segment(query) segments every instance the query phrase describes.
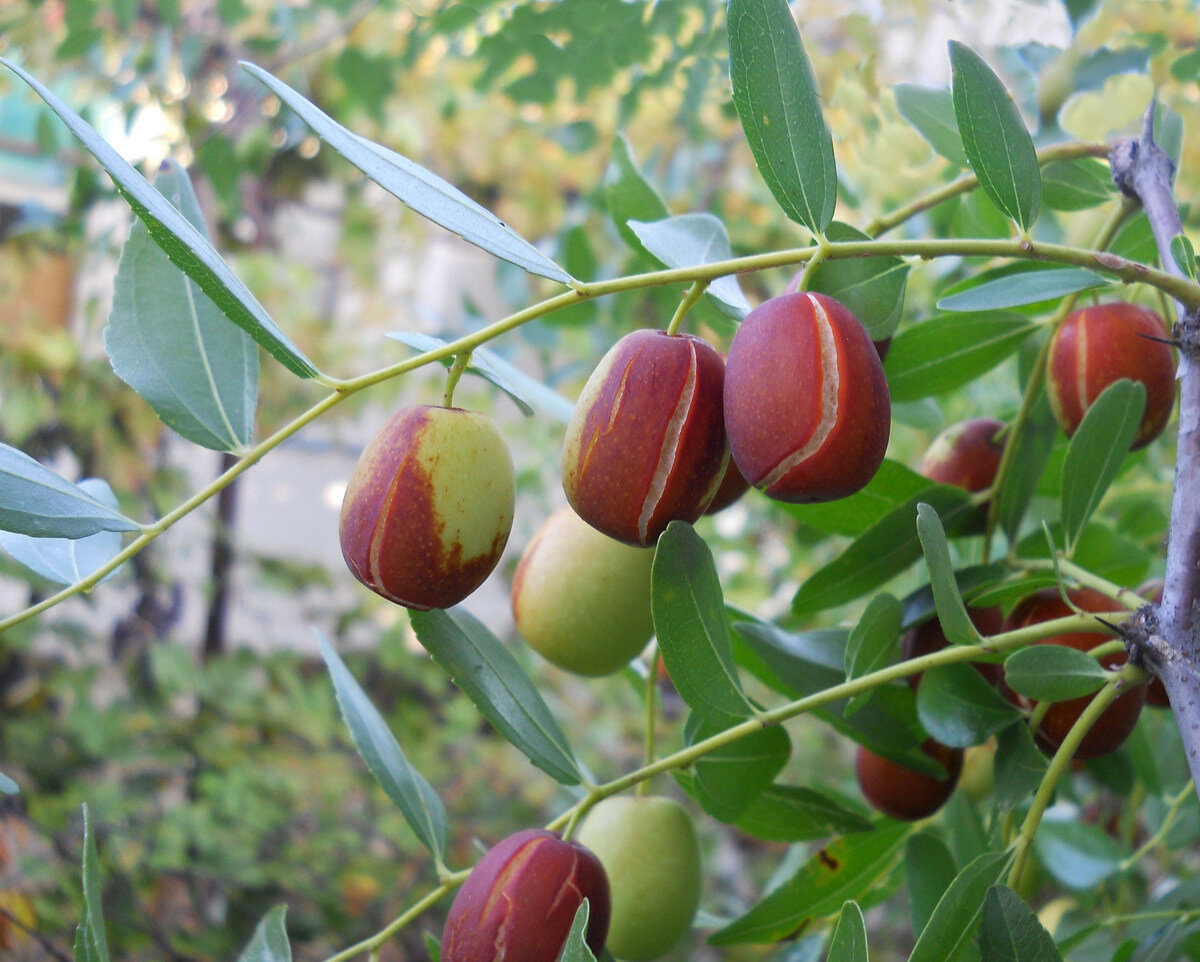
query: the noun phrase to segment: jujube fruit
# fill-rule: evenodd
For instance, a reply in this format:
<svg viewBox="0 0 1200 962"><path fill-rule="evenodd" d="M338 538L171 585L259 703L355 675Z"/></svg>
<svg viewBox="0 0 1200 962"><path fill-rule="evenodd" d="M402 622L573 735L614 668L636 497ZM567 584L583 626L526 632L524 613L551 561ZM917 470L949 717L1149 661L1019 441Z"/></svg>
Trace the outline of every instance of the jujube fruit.
<svg viewBox="0 0 1200 962"><path fill-rule="evenodd" d="M717 489L709 505L704 511L704 515L712 515L735 503L749 490L750 484L741 473L733 459L729 458Z"/></svg>
<svg viewBox="0 0 1200 962"><path fill-rule="evenodd" d="M718 352L704 340L688 335L669 335L660 330L639 330L625 336L608 352L587 381L567 427L562 460L564 491L578 515L598 530L618 540L644 547L654 543L672 520L696 521L708 506L721 480L728 454L722 417L724 364Z"/></svg>
<svg viewBox="0 0 1200 962"><path fill-rule="evenodd" d="M576 516L568 506L549 516L527 547L516 570L512 586L512 608L518 633L529 645L557 666L582 675L599 676L618 670L644 649L654 632L651 608L651 570L655 551L623 544L597 531Z"/></svg>
<svg viewBox="0 0 1200 962"><path fill-rule="evenodd" d="M1080 743L1074 757L1083 760L1108 754L1120 747L1135 726L1146 698L1146 683L1126 688L1099 717ZM1006 619L1005 629L1011 631L1049 620L1075 614L1054 589L1043 589L1021 600ZM1055 751L1094 696L1089 695L1051 704L1036 732L1036 741L1047 752ZM1085 612L1097 613L1126 611L1124 607L1112 599L1092 589L1080 588L1067 593L1072 602ZM1034 644L1058 644L1086 652L1110 640L1111 636L1101 632L1073 632L1040 639ZM1100 658L1099 663L1108 670L1122 666L1127 658L1124 652L1115 652ZM1005 687L1005 695L1021 706L1032 707L1034 703Z"/></svg>
<svg viewBox="0 0 1200 962"><path fill-rule="evenodd" d="M615 957L636 962L655 959L669 951L688 932L698 907L702 880L699 846L690 814L679 804L666 796L616 796L600 801L585 817L576 837L596 854L606 870L612 891L612 913L607 946Z"/></svg>
<svg viewBox="0 0 1200 962"><path fill-rule="evenodd" d="M856 775L864 798L877 810L896 819L911 821L927 817L940 809L954 791L963 763L963 749L948 747L932 739L927 739L920 748L924 754L940 763L946 771L945 776L940 778L915 771L860 746L856 758Z"/></svg>
<svg viewBox="0 0 1200 962"><path fill-rule="evenodd" d="M365 585L391 601L415 609L447 608L464 599L484 581L499 561L512 525L515 500L515 475L510 453L495 423L484 414L455 408L421 406L402 409L388 421L364 449L349 480L342 506L339 530L342 553L352 573Z"/></svg>
<svg viewBox="0 0 1200 962"><path fill-rule="evenodd" d="M1175 364L1172 348L1162 341L1171 335L1158 313L1129 303L1113 302L1078 309L1067 316L1055 333L1050 346L1046 375L1048 396L1057 421L1068 436L1073 436L1088 409L1104 389L1123 378L1142 382L1146 389L1146 405L1131 451L1143 447L1159 435L1169 420L1175 397Z"/></svg>
<svg viewBox="0 0 1200 962"><path fill-rule="evenodd" d="M856 493L872 479L882 462L890 435L890 398L882 364L864 328L849 310L833 299L820 294L793 293L764 302L746 316L732 340L726 371L724 413L732 456L748 481L774 499L799 503L829 501Z"/></svg>
<svg viewBox="0 0 1200 962"><path fill-rule="evenodd" d="M451 962L556 962L583 899L589 900L589 919L584 940L597 957L604 947L609 924L610 905L609 882L597 856L577 842L565 842L555 833L540 829L530 829L512 835L493 847L476 865L456 895L447 916L441 946L441 960Z"/></svg>
<svg viewBox="0 0 1200 962"><path fill-rule="evenodd" d="M1003 442L996 439L997 433L1006 426L1003 421L992 418L977 418L963 421L948 427L935 438L923 458L920 467L920 474L938 483L952 485L973 493L989 488L994 481L1004 447Z"/></svg>
<svg viewBox="0 0 1200 962"><path fill-rule="evenodd" d="M939 617L935 616L906 632L902 638L901 647L903 660L908 660L942 650L948 646L949 642L942 628ZM1003 629L1004 617L1000 606L973 607L968 605L967 612L972 623L983 636L998 634ZM998 684L1004 671L999 663L976 662L972 664L990 684ZM908 682L915 692L919 684L922 673L908 675Z"/></svg>

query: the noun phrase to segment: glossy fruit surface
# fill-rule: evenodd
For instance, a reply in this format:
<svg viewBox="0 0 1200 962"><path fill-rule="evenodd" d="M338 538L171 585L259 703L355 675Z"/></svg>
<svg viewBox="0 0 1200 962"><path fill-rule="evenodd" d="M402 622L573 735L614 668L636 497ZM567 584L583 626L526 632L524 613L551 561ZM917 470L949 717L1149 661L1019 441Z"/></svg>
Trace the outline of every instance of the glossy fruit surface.
<svg viewBox="0 0 1200 962"><path fill-rule="evenodd" d="M731 457L728 461L719 486L704 514L709 515L715 514L739 500L751 487L749 483L741 473Z"/></svg>
<svg viewBox="0 0 1200 962"><path fill-rule="evenodd" d="M963 750L945 746L928 738L920 747L923 753L939 762L946 769L946 776L939 778L914 771L860 746L856 758L856 773L863 796L874 808L893 818L909 821L921 819L933 814L947 801L955 789L963 762Z"/></svg>
<svg viewBox="0 0 1200 962"><path fill-rule="evenodd" d="M950 644L936 615L906 632L901 641L902 657L907 660L942 650ZM1003 628L1004 620L1002 609L998 606L976 607L967 606L968 617L983 636L997 635ZM1003 671L1002 664L975 662L974 667L990 684L999 684ZM909 685L915 691L919 684L921 673L908 676Z"/></svg>
<svg viewBox="0 0 1200 962"><path fill-rule="evenodd" d="M1105 388L1121 378L1127 378L1144 383L1147 393L1143 418L1131 450L1143 447L1159 435L1169 420L1175 397L1175 363L1172 348L1161 340L1171 337L1168 328L1156 312L1130 304L1115 302L1075 310L1065 318L1051 342L1047 371L1048 396L1056 418L1066 434L1072 437L1088 408Z"/></svg>
<svg viewBox="0 0 1200 962"><path fill-rule="evenodd" d="M457 893L446 920L441 947L441 962L556 962L583 898L589 899L589 921L584 940L597 956L603 949L609 922L610 901L608 880L598 858L579 843L563 841L557 834L541 829L530 829L510 836L495 846L480 860Z"/></svg>
<svg viewBox="0 0 1200 962"><path fill-rule="evenodd" d="M1164 683L1160 677L1155 677L1150 680L1147 690L1146 703L1152 707L1163 708L1170 708L1170 701ZM1157 604L1161 602L1164 585L1163 578L1150 580L1136 589L1136 593L1150 602Z"/></svg>
<svg viewBox="0 0 1200 962"><path fill-rule="evenodd" d="M947 428L936 437L921 461L920 473L933 481L958 487L972 493L986 489L992 485L1003 451L1003 442L995 437L1004 427L1004 422L991 418L977 418L959 422Z"/></svg>
<svg viewBox="0 0 1200 962"><path fill-rule="evenodd" d="M464 599L487 578L499 560L511 529L515 500L515 479L512 458L495 422L481 413L453 408L422 406L402 409L371 439L355 466L343 500L339 529L342 553L352 573L367 587L396 603L415 609L447 608Z"/></svg>
<svg viewBox="0 0 1200 962"><path fill-rule="evenodd" d="M890 433L890 397L879 356L859 321L842 304L821 294L795 293L771 299L750 312L739 327L731 345L726 373L725 424L734 460L748 481L774 499L799 503L834 500L855 493L871 480L883 460Z"/></svg>
<svg viewBox="0 0 1200 962"><path fill-rule="evenodd" d="M662 796L616 796L601 801L588 814L578 832L578 840L596 853L608 874L612 892L612 914L607 946L615 957L636 962L658 958L668 952L689 930L699 902L701 878L699 847L691 817L676 801Z"/></svg>
<svg viewBox="0 0 1200 962"><path fill-rule="evenodd" d="M1118 749L1135 727L1146 697L1147 685L1143 683L1129 688L1120 694L1104 712L1083 739L1073 757L1079 760L1101 756ZM1062 601L1056 589L1045 589L1026 597L1015 607L1006 620L1005 630L1012 630L1075 613ZM1051 704L1036 734L1037 743L1048 753L1056 750L1093 696L1089 695ZM1083 588L1067 593L1073 603L1086 612L1098 613L1126 611L1123 606L1094 590ZM1035 644L1056 644L1086 651L1113 639L1111 635L1099 632L1074 632L1041 639ZM1100 664L1110 669L1124 665L1126 658L1124 652L1117 652L1100 658ZM1016 703L1031 708L1033 703L1004 686L1005 694Z"/></svg>
<svg viewBox="0 0 1200 962"><path fill-rule="evenodd" d="M659 330L638 330L624 337L606 354L585 385L567 428L562 461L564 491L579 517L612 538L642 547L654 544L671 520L696 521L708 506L721 481L728 455L722 416L724 364L718 352L704 340L688 335L669 335Z"/></svg>
<svg viewBox="0 0 1200 962"><path fill-rule="evenodd" d="M552 514L525 549L512 584L512 605L516 626L522 638L549 661L566 670L588 676L606 675L621 668L646 647L654 631L651 609L651 572L654 550L627 545L606 536L584 522L567 506Z"/></svg>

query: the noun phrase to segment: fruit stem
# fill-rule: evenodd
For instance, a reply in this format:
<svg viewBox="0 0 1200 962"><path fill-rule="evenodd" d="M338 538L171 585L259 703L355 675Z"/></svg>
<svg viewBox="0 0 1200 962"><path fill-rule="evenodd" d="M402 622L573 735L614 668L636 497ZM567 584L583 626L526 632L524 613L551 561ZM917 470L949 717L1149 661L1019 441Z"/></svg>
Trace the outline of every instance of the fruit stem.
<svg viewBox="0 0 1200 962"><path fill-rule="evenodd" d="M1023 569L1029 571L1059 571L1081 586L1091 588L1134 611L1146 605L1146 600L1127 587L1121 586L1092 573L1074 562L1059 557L1057 561L1049 559L1018 559L1017 564Z"/></svg>
<svg viewBox="0 0 1200 962"><path fill-rule="evenodd" d="M1015 887L1023 872L1034 835L1062 777L1067 771L1078 747L1089 730L1117 696L1119 687L1125 683L1133 683L1144 672L1128 664L1121 672L1109 680L1091 700L1067 733L1047 768L1018 834L1014 861L1009 873L1007 883L1011 887Z"/></svg>
<svg viewBox="0 0 1200 962"><path fill-rule="evenodd" d="M457 355L453 364L448 373L446 385L443 397L443 407L452 409L454 391L462 375L469 365L472 355L472 351L468 350Z"/></svg>
<svg viewBox="0 0 1200 962"><path fill-rule="evenodd" d="M816 252L806 263L796 287L797 292L806 292L810 286L812 278L818 266L828 257L830 249L827 239L821 238Z"/></svg>
<svg viewBox="0 0 1200 962"><path fill-rule="evenodd" d="M683 296L666 330L667 335L674 335L678 333L684 319L687 314L698 301L708 287L710 280L701 280L697 279Z"/></svg>

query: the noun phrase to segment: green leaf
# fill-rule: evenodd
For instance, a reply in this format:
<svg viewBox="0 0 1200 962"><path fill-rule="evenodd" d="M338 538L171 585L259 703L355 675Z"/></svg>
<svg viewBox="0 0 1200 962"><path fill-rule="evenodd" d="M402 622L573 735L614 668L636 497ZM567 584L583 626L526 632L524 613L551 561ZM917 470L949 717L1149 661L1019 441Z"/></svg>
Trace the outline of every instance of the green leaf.
<svg viewBox="0 0 1200 962"><path fill-rule="evenodd" d="M1188 279L1195 281L1197 277L1197 269L1194 249L1189 238L1182 234L1178 234L1171 238L1170 249L1172 257L1179 268Z"/></svg>
<svg viewBox="0 0 1200 962"><path fill-rule="evenodd" d="M770 726L715 750L696 760L693 765L695 776L693 797L707 813L724 822L734 822L768 788L786 763L791 753L791 743L786 731L778 726ZM690 745L720 733L725 728L693 713L688 719L685 741Z"/></svg>
<svg viewBox="0 0 1200 962"><path fill-rule="evenodd" d="M980 943L982 962L1061 962L1062 957L1052 937L1042 926L1037 916L1013 890L998 884L988 890L984 899Z"/></svg>
<svg viewBox="0 0 1200 962"><path fill-rule="evenodd" d="M1007 810L1025 799L1037 789L1048 767L1048 759L1037 748L1027 726L1018 724L1009 726L997 735L997 750L994 761L996 804L1002 810Z"/></svg>
<svg viewBox="0 0 1200 962"><path fill-rule="evenodd" d="M885 459L871 481L854 495L831 502L815 504L790 504L782 503L777 506L801 522L823 532L853 537L860 535L899 505L929 489L930 480L898 461Z"/></svg>
<svg viewBox="0 0 1200 962"><path fill-rule="evenodd" d="M369 178L418 213L484 250L533 274L563 283L572 280L564 270L495 216L452 185L404 156L356 135L335 121L292 88L254 64L240 62L243 68L266 86L299 116L322 139Z"/></svg>
<svg viewBox="0 0 1200 962"><path fill-rule="evenodd" d="M531 377L490 349L477 346L472 352L466 371L484 379L508 395L527 417L532 417L538 408L564 424L570 421L573 404L553 389ZM422 353L444 347L451 342L435 336L418 332L400 331L387 333L387 337L400 342ZM442 359L443 366L450 368L455 360L452 355Z"/></svg>
<svg viewBox="0 0 1200 962"><path fill-rule="evenodd" d="M420 841L432 852L440 864L444 856L447 837L447 816L443 805L435 790L409 761L388 726L326 638L318 632L317 637L320 651L330 675L340 710L357 750L373 776L400 811Z"/></svg>
<svg viewBox="0 0 1200 962"><path fill-rule="evenodd" d="M1069 445L1063 470L1061 513L1067 541L1067 552L1071 552L1088 519L1115 478L1140 426L1146 400L1145 385L1122 378L1108 386L1089 406Z"/></svg>
<svg viewBox="0 0 1200 962"><path fill-rule="evenodd" d="M1026 510L1037 489L1038 482L1049 458L1057 433L1057 427L1044 390L1040 394L1021 432L1007 443L1016 444L1009 473L995 497L994 508L999 525L1011 542L1016 541Z"/></svg>
<svg viewBox="0 0 1200 962"><path fill-rule="evenodd" d="M429 954L430 962L441 962L441 945L440 941L433 933L426 931L422 933L424 942L426 949Z"/></svg>
<svg viewBox="0 0 1200 962"><path fill-rule="evenodd" d="M718 723L741 720L753 712L743 690L732 655L732 643L720 584L711 553L703 539L684 521L672 521L658 542L652 569L652 609L656 635L665 665L678 692L688 706L706 718Z"/></svg>
<svg viewBox="0 0 1200 962"><path fill-rule="evenodd" d="M652 222L629 220L628 225L648 252L668 268L688 268L729 260L732 256L730 241L724 224L714 215L706 213L692 213L670 217ZM712 280L706 291L717 307L729 316L740 319L751 309L735 275L729 275Z"/></svg>
<svg viewBox="0 0 1200 962"><path fill-rule="evenodd" d="M880 669L894 662L897 654L897 642L901 628L902 606L896 598L886 593L880 593L872 599L856 626L852 629L846 646L845 661L846 680L853 680ZM873 693L872 689L855 696L849 700L843 712L844 717L848 717L864 705Z"/></svg>
<svg viewBox="0 0 1200 962"><path fill-rule="evenodd" d="M846 306L863 324L872 340L881 340L892 335L896 329L902 312L909 266L899 257L851 257L825 260L817 266L809 280L808 290L830 296ZM835 242L871 240L869 236L856 228L838 221L832 221L826 231L827 240Z"/></svg>
<svg viewBox="0 0 1200 962"><path fill-rule="evenodd" d="M586 943L585 939L590 910L589 900L585 897L576 912L571 928L557 958L557 962L596 962L596 958Z"/></svg>
<svg viewBox="0 0 1200 962"><path fill-rule="evenodd" d="M285 926L286 905L278 905L269 910L256 926L253 936L239 958L239 962L291 962L292 954Z"/></svg>
<svg viewBox="0 0 1200 962"><path fill-rule="evenodd" d="M981 743L1019 720L1018 710L1002 696L969 664L951 664L928 670L923 675L917 692L917 711L922 724L931 737L947 746L963 748Z"/></svg>
<svg viewBox="0 0 1200 962"><path fill-rule="evenodd" d="M28 83L62 120L109 174L137 217L147 226L151 235L180 269L191 278L228 318L244 330L287 368L301 377L313 377L318 371L276 325L246 287L234 274L200 232L164 198L89 125L48 89L10 61L0 58L1 62Z"/></svg>
<svg viewBox="0 0 1200 962"><path fill-rule="evenodd" d="M854 600L905 570L922 555L915 522L917 503L929 503L942 517L952 532L964 526L978 511L970 503L970 496L961 489L938 485L930 488L895 508L853 542L836 558L810 576L801 586L793 600L793 612L801 618Z"/></svg>
<svg viewBox="0 0 1200 962"><path fill-rule="evenodd" d="M0 771L0 793L10 795L16 795L20 793L20 788L16 781L6 775Z"/></svg>
<svg viewBox="0 0 1200 962"><path fill-rule="evenodd" d="M665 203L643 175L634 158L631 145L624 133L618 133L613 142L611 156L605 178L605 196L609 214L620 234L633 249L648 254L636 234L629 226L629 220L650 222L666 219L670 214Z"/></svg>
<svg viewBox="0 0 1200 962"><path fill-rule="evenodd" d="M103 531L121 532L139 530L140 526L98 495L100 489L73 484L22 452L7 445L0 444L0 529L41 538L58 538L79 539Z"/></svg>
<svg viewBox="0 0 1200 962"><path fill-rule="evenodd" d="M904 329L893 341L885 363L892 402L912 400L956 390L1002 362L1019 348L1022 342L1037 330L1037 325L1017 315L986 312L979 314L956 314L940 316Z"/></svg>
<svg viewBox="0 0 1200 962"><path fill-rule="evenodd" d="M1073 32L1077 32L1081 24L1091 16L1099 4L1101 0L1062 0L1067 11L1071 24Z"/></svg>
<svg viewBox="0 0 1200 962"><path fill-rule="evenodd" d="M921 832L909 837L905 850L905 867L913 932L921 932L928 923L943 893L947 891L957 874L953 857L946 845L937 837L926 832Z"/></svg>
<svg viewBox="0 0 1200 962"><path fill-rule="evenodd" d="M832 835L868 831L872 829L872 823L825 793L803 787L775 784L763 791L734 821L736 827L759 839L781 842L795 842L824 838Z"/></svg>
<svg viewBox="0 0 1200 962"><path fill-rule="evenodd" d="M1014 271L941 298L936 305L939 310L961 312L994 310L1055 301L1070 294L1110 286L1110 282L1104 277L1082 268L1070 267L1066 268L1030 268Z"/></svg>
<svg viewBox="0 0 1200 962"><path fill-rule="evenodd" d="M242 451L253 438L259 368L258 347L247 333L229 322L218 306L158 247L145 223L134 221L121 255L115 283L113 306L104 334L105 348L115 373L150 404L164 424L195 444L221 451ZM209 241L202 214L188 175L170 160L156 179L156 189Z"/></svg>
<svg viewBox="0 0 1200 962"><path fill-rule="evenodd" d="M109 951L102 909L101 890L98 863L98 854L88 806L83 804L84 842L82 864L83 906L81 920L77 927L74 950L76 962L109 962Z"/></svg>
<svg viewBox="0 0 1200 962"><path fill-rule="evenodd" d="M966 168L968 164L955 116L952 95L948 89L934 88L915 84L901 83L893 88L897 106L901 114L933 148L941 156L957 166Z"/></svg>
<svg viewBox="0 0 1200 962"><path fill-rule="evenodd" d="M1042 168L1043 202L1050 209L1064 211L1077 211L1091 208L1114 199L1116 188L1112 181L1108 166L1096 159L1086 157L1054 162Z"/></svg>
<svg viewBox="0 0 1200 962"><path fill-rule="evenodd" d="M833 930L827 962L868 962L868 949L865 923L861 910L855 901L851 900L844 904Z"/></svg>
<svg viewBox="0 0 1200 962"><path fill-rule="evenodd" d="M1017 693L1038 701L1063 701L1088 695L1103 686L1109 675L1096 659L1077 649L1055 644L1039 644L1017 651L1006 659L1004 666L1006 683Z"/></svg>
<svg viewBox="0 0 1200 962"><path fill-rule="evenodd" d="M1010 93L984 60L968 46L951 40L952 90L954 110L966 157L987 196L1023 230L1028 230L1037 218L1041 197L1041 174L1033 142Z"/></svg>
<svg viewBox="0 0 1200 962"><path fill-rule="evenodd" d="M787 0L730 0L727 17L733 100L750 147L765 182L788 217L819 235L832 220L837 197L837 178L831 135L824 119L817 82Z"/></svg>
<svg viewBox="0 0 1200 962"><path fill-rule="evenodd" d="M0 546L15 560L41 576L57 584L70 585L86 578L115 557L121 551L121 536L118 532L102 531L77 539L36 537L0 530ZM117 511L117 500L106 481L89 477L78 484L80 488Z"/></svg>
<svg viewBox="0 0 1200 962"><path fill-rule="evenodd" d="M564 785L578 784L582 777L567 740L533 682L497 637L471 614L461 609L443 610L411 611L409 617L419 641L490 723L535 765Z"/></svg>
<svg viewBox="0 0 1200 962"><path fill-rule="evenodd" d="M928 569L938 618L946 638L952 644L965 645L978 644L981 640L981 635L969 617L960 594L943 526L937 512L928 505L923 503L918 505L917 529Z"/></svg>
<svg viewBox="0 0 1200 962"><path fill-rule="evenodd" d="M1170 66L1170 71L1173 78L1184 83L1195 80L1200 74L1200 47L1195 47L1174 59Z"/></svg>
<svg viewBox="0 0 1200 962"><path fill-rule="evenodd" d="M1074 813L1058 817L1056 813L1049 813L1042 821L1034 838L1034 849L1050 874L1063 885L1077 891L1090 890L1119 871L1123 854L1120 846L1099 827L1081 822Z"/></svg>
<svg viewBox="0 0 1200 962"><path fill-rule="evenodd" d="M973 941L980 922L983 900L988 889L995 884L1007 867L1011 856L1008 851L981 854L960 872L938 903L929 922L922 931L909 958L909 962L951 962L961 957Z"/></svg>
<svg viewBox="0 0 1200 962"><path fill-rule="evenodd" d="M905 824L896 824L840 838L823 847L789 878L769 893L745 914L717 931L707 940L714 946L772 943L800 932L815 920L838 910L847 899L862 899L890 869L911 828Z"/></svg>

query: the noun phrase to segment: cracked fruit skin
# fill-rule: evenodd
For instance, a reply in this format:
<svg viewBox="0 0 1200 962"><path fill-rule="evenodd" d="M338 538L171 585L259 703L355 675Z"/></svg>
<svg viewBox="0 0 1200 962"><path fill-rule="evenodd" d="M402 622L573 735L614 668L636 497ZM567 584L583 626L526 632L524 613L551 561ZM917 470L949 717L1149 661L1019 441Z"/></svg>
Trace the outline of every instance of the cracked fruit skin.
<svg viewBox="0 0 1200 962"><path fill-rule="evenodd" d="M512 607L517 630L527 643L549 661L566 670L585 676L603 676L618 670L644 649L654 632L651 608L651 572L654 550L627 545L606 536L583 521L567 506L551 514L525 549L512 583Z"/></svg>
<svg viewBox="0 0 1200 962"><path fill-rule="evenodd" d="M339 530L342 553L352 573L369 588L389 600L413 609L448 608L463 600L485 580L500 559L512 525L515 500L515 475L510 453L495 423L485 414L454 408L419 406L400 410L369 442L354 468L343 501Z"/></svg>
<svg viewBox="0 0 1200 962"><path fill-rule="evenodd" d="M1122 692L1101 715L1082 740L1074 756L1075 760L1084 760L1108 754L1120 747L1135 727L1146 698L1147 684L1141 683ZM1005 630L1013 630L1075 613L1060 598L1057 589L1050 588L1036 592L1020 601L1006 619ZM1093 696L1085 696L1051 704L1036 733L1036 741L1047 754L1056 751ZM1071 601L1085 612L1098 613L1127 611L1122 605L1092 589L1082 588L1067 592ZM1075 632L1040 639L1033 644L1058 644L1086 652L1113 639L1111 635L1100 632ZM1115 652L1098 660L1107 669L1120 668L1126 661L1125 652ZM1007 697L1016 704L1031 708L1036 703L1015 693L1005 685L1002 689Z"/></svg>
<svg viewBox="0 0 1200 962"><path fill-rule="evenodd" d="M606 354L585 385L567 428L562 461L564 491L572 507L586 522L614 539L642 547L654 544L672 520L696 521L709 505L721 481L729 455L722 418L724 364L718 352L704 340L688 335L669 335L660 330L639 330L625 336Z"/></svg>
<svg viewBox="0 0 1200 962"><path fill-rule="evenodd" d="M820 294L792 293L766 301L747 315L732 340L726 371L724 421L733 458L750 483L774 499L796 503L824 502L845 497L861 489L873 478L883 460L890 433L890 397L879 354L858 319L838 301Z"/></svg>
<svg viewBox="0 0 1200 962"><path fill-rule="evenodd" d="M597 854L607 873L612 891L612 913L607 946L615 957L633 962L644 962L664 955L681 940L690 928L699 903L702 879L699 846L691 816L679 803L665 796L615 796L600 801L585 818L577 834L578 840Z"/></svg>
<svg viewBox="0 0 1200 962"><path fill-rule="evenodd" d="M936 437L922 459L919 473L933 481L958 487L972 493L987 489L993 484L1004 446L995 436L1006 424L1002 421L991 418L977 418L959 422L947 428Z"/></svg>
<svg viewBox="0 0 1200 962"><path fill-rule="evenodd" d="M558 834L542 829L529 829L510 836L493 847L477 864L459 890L447 916L441 944L442 962L556 962L582 900L589 899L589 919L584 940L597 957L603 949L609 924L610 905L609 882L596 855L576 842L564 842Z"/></svg>
<svg viewBox="0 0 1200 962"><path fill-rule="evenodd" d="M962 749L948 747L928 738L921 746L921 751L941 764L946 770L946 777L938 778L920 772L916 772L860 746L856 758L856 773L863 796L877 810L893 818L908 821L915 821L931 815L943 806L954 791L962 768L964 753Z"/></svg>
<svg viewBox="0 0 1200 962"><path fill-rule="evenodd" d="M1171 346L1153 338L1165 339L1172 336L1162 318L1153 311L1123 302L1113 302L1079 309L1068 315L1055 333L1051 343L1046 376L1048 397L1058 423L1069 438L1077 430L1088 408L1105 388L1122 378L1143 382L1146 389L1146 405L1131 451L1143 447L1158 437L1168 422L1175 400L1175 361Z"/></svg>

